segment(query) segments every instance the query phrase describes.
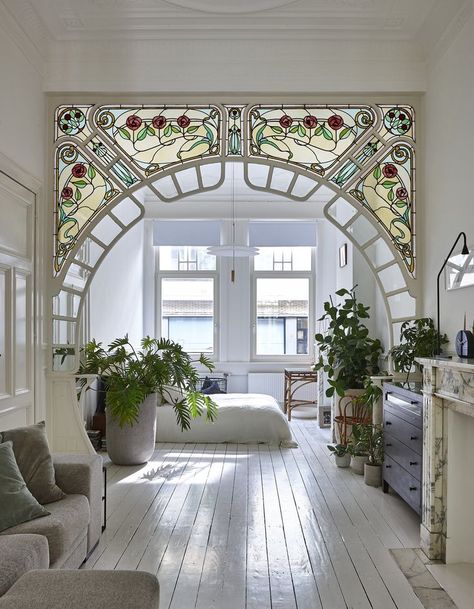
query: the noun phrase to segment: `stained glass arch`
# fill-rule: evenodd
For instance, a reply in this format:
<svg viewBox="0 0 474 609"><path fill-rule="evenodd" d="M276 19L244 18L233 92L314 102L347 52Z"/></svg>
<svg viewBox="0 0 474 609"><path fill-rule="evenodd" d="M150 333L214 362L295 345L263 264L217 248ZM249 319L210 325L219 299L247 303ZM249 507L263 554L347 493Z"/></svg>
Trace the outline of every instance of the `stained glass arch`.
<svg viewBox="0 0 474 609"><path fill-rule="evenodd" d="M55 116L55 235L53 277L53 349L64 348L64 335L75 338L69 342L77 344L82 303L95 271L109 250L126 231L143 217L144 211L138 192L144 187L151 189L160 200L172 202L195 193L218 188L225 179L225 162L237 161L244 164L245 180L250 188L272 192L296 201L305 201L321 188L329 189L333 194L324 211L326 217L342 231L362 253L373 271L381 291L392 326L416 315L415 192L415 115L412 107L405 105L267 105L225 106L216 104L200 105L91 105L59 106ZM252 181L249 169L253 164L268 166L267 180L259 184ZM189 170L196 171L193 189L184 192L178 175ZM62 315L61 297L77 301L72 314ZM219 168L213 182L206 177L204 168L214 166ZM272 177L277 170L288 177L276 186ZM106 243L100 235L105 232L113 237ZM117 212L125 203L129 206L126 214Z"/></svg>

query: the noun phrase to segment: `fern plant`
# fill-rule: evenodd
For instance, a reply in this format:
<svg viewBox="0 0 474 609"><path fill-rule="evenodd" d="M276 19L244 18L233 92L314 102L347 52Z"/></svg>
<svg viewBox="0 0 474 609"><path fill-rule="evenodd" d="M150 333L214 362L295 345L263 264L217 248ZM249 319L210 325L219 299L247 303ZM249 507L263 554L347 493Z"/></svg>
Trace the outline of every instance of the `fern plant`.
<svg viewBox="0 0 474 609"><path fill-rule="evenodd" d="M86 344L83 353L83 359L80 372L86 374L96 374L102 377L105 384L106 398L106 406L122 428L126 424L132 425L137 422L142 402L151 394L156 393L173 405L178 422L182 430L190 429L191 419L202 415L204 411L208 420L213 422L217 413L217 407L210 397L202 394L195 389L199 377L195 367L198 362L211 371L214 363L202 353L196 361L177 343L163 338L155 339L148 336L142 339L140 349L135 349L129 340L128 335L115 340L106 348L94 340Z"/></svg>

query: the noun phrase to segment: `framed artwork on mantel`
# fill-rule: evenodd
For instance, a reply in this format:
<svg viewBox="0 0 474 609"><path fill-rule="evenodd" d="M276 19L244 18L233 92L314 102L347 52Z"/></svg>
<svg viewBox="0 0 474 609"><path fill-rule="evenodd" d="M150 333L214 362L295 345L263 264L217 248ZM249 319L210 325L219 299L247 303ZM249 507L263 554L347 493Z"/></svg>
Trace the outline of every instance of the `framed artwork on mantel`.
<svg viewBox="0 0 474 609"><path fill-rule="evenodd" d="M346 266L347 264L347 243L344 243L339 249L339 267L342 268Z"/></svg>

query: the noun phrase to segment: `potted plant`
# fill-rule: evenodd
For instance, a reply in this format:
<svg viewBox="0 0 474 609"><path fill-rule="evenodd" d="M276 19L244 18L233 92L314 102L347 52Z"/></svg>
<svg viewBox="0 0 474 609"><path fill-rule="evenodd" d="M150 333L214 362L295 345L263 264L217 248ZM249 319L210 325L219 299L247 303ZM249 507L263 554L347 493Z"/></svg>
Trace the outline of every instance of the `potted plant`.
<svg viewBox="0 0 474 609"><path fill-rule="evenodd" d="M335 445L327 445L327 447L331 453L335 456L335 462L337 467L344 468L348 467L350 465L351 457L350 453L348 451L348 446L341 444L337 444Z"/></svg>
<svg viewBox="0 0 474 609"><path fill-rule="evenodd" d="M368 459L364 466L364 480L367 485L377 487L381 485L382 473L383 451L383 431L381 425L366 425L362 427L362 435L367 452Z"/></svg>
<svg viewBox="0 0 474 609"><path fill-rule="evenodd" d="M339 396L338 410L341 416L346 410L347 403L364 394L366 379L370 376L379 372L379 359L382 352L382 346L380 340L371 338L364 321L369 318L369 307L357 301L355 290L357 286L350 290L344 289L339 290L335 293L344 299L341 303L335 304L332 298L324 304L325 313L318 321L326 321L328 325L326 334L319 333L314 336L319 350L319 356L314 366L315 371L323 370L327 375L329 387L326 391L327 397Z"/></svg>
<svg viewBox="0 0 474 609"><path fill-rule="evenodd" d="M400 334L400 344L392 348L390 353L394 367L396 372L406 375L405 382L409 381L410 374L414 368L420 373L422 368L414 359L418 357L433 357L436 353L438 337L438 333L431 318L420 318L413 320L406 321L401 325ZM439 335L440 344L445 344L449 342L446 334Z"/></svg>
<svg viewBox="0 0 474 609"><path fill-rule="evenodd" d="M166 339L142 338L140 349L135 349L127 335L114 341L106 348L94 340L85 345L80 373L99 375L104 381L106 397L107 450L112 461L117 464L138 464L146 462L153 454L155 442L157 394L161 396L173 393L174 397L171 401L176 413L177 421L182 430L189 429L192 418L199 417L205 410L207 419L213 421L216 415L216 406L210 397L194 390L199 377L194 366L195 362L178 344ZM202 354L197 361L210 370L214 367L210 360Z"/></svg>
<svg viewBox="0 0 474 609"><path fill-rule="evenodd" d="M365 425L358 424L352 426L351 440L348 446L348 450L351 456L351 468L357 475L364 475L364 466L368 459L368 448L364 431Z"/></svg>

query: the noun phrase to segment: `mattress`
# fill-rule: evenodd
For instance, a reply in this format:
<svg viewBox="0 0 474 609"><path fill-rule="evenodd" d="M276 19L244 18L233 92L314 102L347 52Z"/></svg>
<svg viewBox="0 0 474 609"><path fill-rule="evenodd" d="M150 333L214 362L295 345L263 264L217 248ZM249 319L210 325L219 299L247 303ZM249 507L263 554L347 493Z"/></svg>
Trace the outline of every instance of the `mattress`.
<svg viewBox="0 0 474 609"><path fill-rule="evenodd" d="M287 420L276 400L271 396L263 394L250 394L230 393L211 395L218 408L217 416L214 422L207 422L205 416L192 420L190 429L182 432L176 420L176 414L171 404L164 404L157 407L157 427L156 438L157 442L227 443L267 443L290 447L298 446L292 437L292 433Z"/></svg>

